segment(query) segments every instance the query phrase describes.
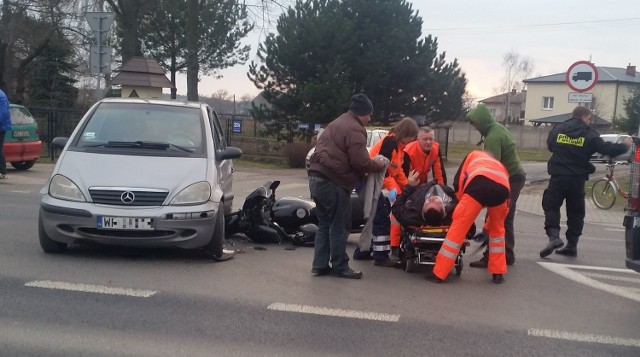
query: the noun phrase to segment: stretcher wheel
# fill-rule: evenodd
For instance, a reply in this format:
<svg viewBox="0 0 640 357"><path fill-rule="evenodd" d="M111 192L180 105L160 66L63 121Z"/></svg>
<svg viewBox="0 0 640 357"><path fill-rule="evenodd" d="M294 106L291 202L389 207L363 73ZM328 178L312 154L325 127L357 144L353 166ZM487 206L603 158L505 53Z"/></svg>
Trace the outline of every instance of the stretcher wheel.
<svg viewBox="0 0 640 357"><path fill-rule="evenodd" d="M411 273L416 271L416 265L417 265L414 259L412 258L408 258L408 257L405 259L405 263L406 262L404 266L405 270L407 273Z"/></svg>
<svg viewBox="0 0 640 357"><path fill-rule="evenodd" d="M455 267L456 272L456 276L460 276L462 272L463 267L463 263L462 258L459 258L458 263Z"/></svg>

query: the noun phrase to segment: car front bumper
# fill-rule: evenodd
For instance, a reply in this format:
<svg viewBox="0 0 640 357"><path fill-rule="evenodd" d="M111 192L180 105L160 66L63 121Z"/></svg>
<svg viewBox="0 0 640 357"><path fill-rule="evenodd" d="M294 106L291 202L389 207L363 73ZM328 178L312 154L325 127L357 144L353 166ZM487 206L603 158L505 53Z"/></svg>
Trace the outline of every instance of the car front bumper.
<svg viewBox="0 0 640 357"><path fill-rule="evenodd" d="M218 203L210 202L195 206L170 206L126 208L116 207L83 202L70 202L57 199L45 195L42 200L39 212L42 224L42 228L48 237L55 241L68 244L90 241L102 244L141 247L174 247L190 249L203 247L211 241L215 227L216 215L221 207ZM153 229L144 230L132 229L110 229L100 228L98 224L100 217L116 217L153 219Z"/></svg>

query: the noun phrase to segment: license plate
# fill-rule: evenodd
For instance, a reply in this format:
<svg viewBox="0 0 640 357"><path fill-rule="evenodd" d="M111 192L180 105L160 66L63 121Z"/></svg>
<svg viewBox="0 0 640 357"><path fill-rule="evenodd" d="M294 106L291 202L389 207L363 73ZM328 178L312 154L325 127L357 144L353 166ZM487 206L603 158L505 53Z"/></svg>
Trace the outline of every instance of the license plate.
<svg viewBox="0 0 640 357"><path fill-rule="evenodd" d="M23 130L21 131L14 131L12 132L12 136L15 138L21 138L28 137L29 135L29 131Z"/></svg>
<svg viewBox="0 0 640 357"><path fill-rule="evenodd" d="M154 218L143 218L121 217L117 217L97 216L97 229L114 230L154 230Z"/></svg>

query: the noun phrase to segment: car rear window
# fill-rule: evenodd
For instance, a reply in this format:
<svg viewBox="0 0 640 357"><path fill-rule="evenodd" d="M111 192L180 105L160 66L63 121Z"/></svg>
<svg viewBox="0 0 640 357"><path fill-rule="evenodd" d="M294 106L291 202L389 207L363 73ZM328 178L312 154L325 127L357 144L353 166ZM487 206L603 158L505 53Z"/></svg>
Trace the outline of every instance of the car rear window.
<svg viewBox="0 0 640 357"><path fill-rule="evenodd" d="M34 124L35 120L28 110L24 108L18 107L11 107L10 109L11 117L11 121L13 125L21 125Z"/></svg>

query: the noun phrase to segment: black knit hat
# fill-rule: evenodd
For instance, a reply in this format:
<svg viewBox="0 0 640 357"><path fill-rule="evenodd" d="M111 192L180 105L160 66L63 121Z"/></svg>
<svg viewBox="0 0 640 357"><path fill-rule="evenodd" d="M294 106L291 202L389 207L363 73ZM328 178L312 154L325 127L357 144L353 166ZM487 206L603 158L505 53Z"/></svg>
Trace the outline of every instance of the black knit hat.
<svg viewBox="0 0 640 357"><path fill-rule="evenodd" d="M368 97L364 94L357 94L351 97L352 101L350 105L349 110L356 115L361 116L370 115L373 111L373 106L371 102Z"/></svg>

